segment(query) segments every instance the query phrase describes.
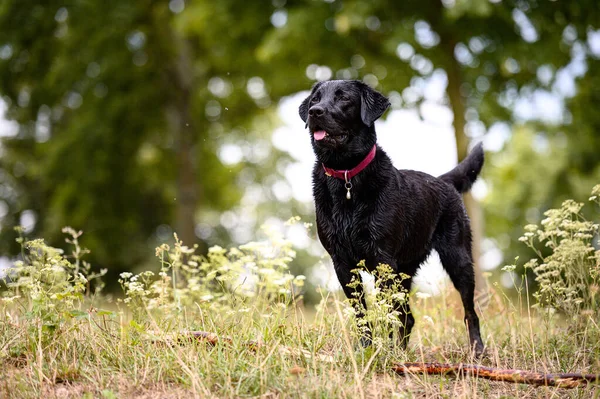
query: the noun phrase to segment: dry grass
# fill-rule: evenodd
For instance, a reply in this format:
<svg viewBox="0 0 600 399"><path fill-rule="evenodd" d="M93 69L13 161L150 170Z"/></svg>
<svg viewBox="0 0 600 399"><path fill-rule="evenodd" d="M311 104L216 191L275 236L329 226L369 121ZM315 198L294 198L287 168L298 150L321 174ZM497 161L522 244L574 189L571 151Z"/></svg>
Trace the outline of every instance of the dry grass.
<svg viewBox="0 0 600 399"><path fill-rule="evenodd" d="M75 250L70 258L38 239L23 243L24 259L16 263L0 304L0 398L174 398L185 397L278 398L282 397L323 398L465 398L478 397L529 398L598 397L597 387L591 386L570 390L495 382L462 376L455 378L426 375L397 376L392 370L394 364L409 362L477 363L485 366L548 373L600 373L600 329L595 319L598 312L583 310L568 318L533 310L524 291L510 299L499 291L493 291L485 309L478 309L487 354L476 360L469 349L459 296L453 289L436 298L415 295L411 300L417 322L407 351L396 347L388 337L392 327L387 313L392 293L376 289L367 314L375 327L374 345L367 349L359 348L357 328L347 304L330 295L315 309L307 309L291 300L302 286L303 277L289 275L287 265L295 255L289 242L271 235L268 242L256 242L228 250L212 247L207 257L198 256L178 240L172 248L164 244L156 250L162 268L157 277L147 270L139 274L123 273L120 281L124 289L124 301L110 302L107 297L91 295L88 287L93 274L86 262L80 263L79 232L69 230ZM206 339L181 339L181 331L208 331L217 335L216 343ZM113 311L98 310L99 303Z"/></svg>
<svg viewBox="0 0 600 399"><path fill-rule="evenodd" d="M336 310L335 299L329 298L322 312L306 313L275 305L225 314L204 310L159 328L150 321L144 326L128 322L128 315L122 312L113 317L93 315L73 319L52 333L46 332L16 309L4 307L0 316L0 398L44 398L141 398L240 397L281 398L285 397L380 398L441 398L500 397L531 398L598 397L598 388L591 387L569 390L494 382L464 377L453 379L436 376L397 376L388 370L392 364L406 361L477 362L468 351L459 300L454 291L437 298L413 299L417 322L408 351L400 351L385 340L366 350L359 349L349 321ZM585 327L575 332L565 320L531 313L525 305L496 294L487 308L479 311L488 354L479 362L487 366L524 369L542 372L600 372L600 332L594 319L579 321ZM212 345L196 340L175 345L165 344L166 334L186 329L205 330L231 337L231 341ZM246 345L251 340L260 341L258 346ZM282 345L299 351L281 350ZM149 329L155 331L154 340L148 333Z"/></svg>

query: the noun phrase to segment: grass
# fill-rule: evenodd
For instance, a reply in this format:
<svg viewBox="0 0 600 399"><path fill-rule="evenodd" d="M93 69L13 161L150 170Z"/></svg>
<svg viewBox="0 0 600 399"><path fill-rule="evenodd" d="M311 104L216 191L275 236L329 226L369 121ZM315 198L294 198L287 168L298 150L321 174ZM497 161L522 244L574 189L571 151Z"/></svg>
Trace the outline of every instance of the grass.
<svg viewBox="0 0 600 399"><path fill-rule="evenodd" d="M486 307L478 309L487 353L482 359L474 359L469 349L458 292L451 289L439 296L410 295L416 322L407 351L399 348L387 337L398 321L387 317L392 294L374 290L367 315L374 327L373 346L361 349L352 309L345 300L328 293L317 307L304 307L298 295L305 277L289 275L288 264L296 256L289 242L270 232L266 240L229 249L212 247L206 256L195 255L195 249L185 247L176 237L174 246L162 245L155 251L161 268L157 276L150 271L120 274L124 297L115 301L95 290L104 272L96 273L81 257L87 252L79 246L80 233L66 227L67 241L73 249L69 255L40 241L19 239L24 250L0 290L0 398L281 398L293 397L306 398L599 398L599 389L594 385L570 390L505 383L467 377L448 378L430 375L398 376L391 371L392 365L407 362L474 363L492 367L548 373L600 373L600 330L594 284L586 289L547 291L546 298L558 305L576 304L572 313L555 313L531 305L526 287L516 290L515 297L507 297L493 281ZM589 256L592 234L576 235L581 228L561 221L557 226L574 226L570 241L560 240L553 254L578 260L583 276L578 281L596 281L600 275L600 250ZM186 331L208 331L220 337L216 344L180 335ZM568 221L573 219L570 211L559 217ZM578 299L573 293L591 293ZM586 245L563 245L580 241Z"/></svg>
<svg viewBox="0 0 600 399"><path fill-rule="evenodd" d="M63 398L143 398L216 397L423 398L500 397L531 398L598 397L598 388L590 387L573 390L519 385L468 378L449 379L437 376L396 376L389 369L392 364L407 361L428 361L478 363L469 354L458 295L453 291L436 298L411 298L417 322L407 352L396 348L386 339L375 340L373 348L360 349L352 323L344 314L345 305L332 296L323 301L318 311L310 311L297 304L286 306L277 303L257 302L253 304L242 304L227 311L217 307L182 308L176 318L161 319L151 312L143 323L134 322L130 311L123 307L113 312L97 312L92 308L69 319L51 333L42 324L14 305L2 305L0 319L0 398L54 397ZM594 319L580 320L585 326L575 335L566 319L533 313L517 299L514 303L496 291L488 308L479 311L488 354L480 363L489 366L545 372L600 372L600 331ZM203 330L230 337L230 341L212 345L200 340L173 342L171 333L185 330ZM303 349L305 353L285 351L282 347ZM248 341L258 341L261 345L248 345Z"/></svg>

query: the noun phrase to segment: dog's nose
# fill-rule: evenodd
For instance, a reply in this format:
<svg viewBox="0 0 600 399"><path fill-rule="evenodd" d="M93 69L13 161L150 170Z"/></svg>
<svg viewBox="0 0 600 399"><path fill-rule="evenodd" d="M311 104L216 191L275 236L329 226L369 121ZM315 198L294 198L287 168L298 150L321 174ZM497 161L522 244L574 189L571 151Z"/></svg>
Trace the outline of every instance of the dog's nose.
<svg viewBox="0 0 600 399"><path fill-rule="evenodd" d="M324 113L324 108L320 106L314 106L309 109L309 116L314 117L319 117L323 115Z"/></svg>

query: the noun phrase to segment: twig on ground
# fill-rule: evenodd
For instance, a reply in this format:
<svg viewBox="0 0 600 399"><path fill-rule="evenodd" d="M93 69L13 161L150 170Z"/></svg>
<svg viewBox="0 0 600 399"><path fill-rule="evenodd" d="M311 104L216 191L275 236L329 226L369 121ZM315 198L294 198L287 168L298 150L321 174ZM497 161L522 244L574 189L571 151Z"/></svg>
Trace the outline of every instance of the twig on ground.
<svg viewBox="0 0 600 399"><path fill-rule="evenodd" d="M552 373L548 374L512 369L501 369L470 364L415 363L405 363L393 366L392 370L400 375L419 374L450 376L468 376L481 378L490 380L534 385L539 386L548 386L564 388L574 388L592 383L596 383L600 382L600 375L596 374L566 373Z"/></svg>

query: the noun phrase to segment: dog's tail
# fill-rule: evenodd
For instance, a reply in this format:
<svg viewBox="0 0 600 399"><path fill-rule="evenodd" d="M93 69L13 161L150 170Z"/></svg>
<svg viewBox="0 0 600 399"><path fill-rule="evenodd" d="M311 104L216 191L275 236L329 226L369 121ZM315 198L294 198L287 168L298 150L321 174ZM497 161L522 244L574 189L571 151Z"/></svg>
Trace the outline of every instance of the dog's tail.
<svg viewBox="0 0 600 399"><path fill-rule="evenodd" d="M470 189L477 178L482 168L484 161L484 151L481 143L479 143L468 155L463 161L458 164L455 168L439 177L442 180L454 186L459 193L464 193L470 190Z"/></svg>

